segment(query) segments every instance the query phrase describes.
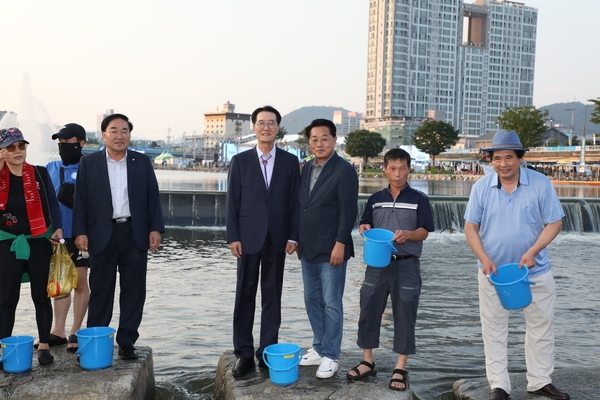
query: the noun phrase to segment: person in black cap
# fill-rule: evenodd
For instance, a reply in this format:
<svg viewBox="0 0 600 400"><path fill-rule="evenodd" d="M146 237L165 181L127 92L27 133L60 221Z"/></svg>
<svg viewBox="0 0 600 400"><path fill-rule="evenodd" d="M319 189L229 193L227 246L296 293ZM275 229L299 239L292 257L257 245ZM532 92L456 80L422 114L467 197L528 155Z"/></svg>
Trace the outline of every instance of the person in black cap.
<svg viewBox="0 0 600 400"><path fill-rule="evenodd" d="M71 304L71 295L54 299L54 327L50 335L50 346L62 345L68 342L67 350L73 352L78 349L76 332L80 329L85 315L87 311L90 294L87 278L88 268L87 254L76 249L72 233L73 203L75 183L80 160L82 156L82 149L86 142L86 131L82 126L75 123L70 123L65 125L56 133L51 136L53 140L58 139L58 147L61 160L48 163L47 168L53 184L58 199L64 227L64 235L67 248L77 269L78 275L78 284L73 298L74 308L74 314L73 323L67 340L65 329L67 314Z"/></svg>

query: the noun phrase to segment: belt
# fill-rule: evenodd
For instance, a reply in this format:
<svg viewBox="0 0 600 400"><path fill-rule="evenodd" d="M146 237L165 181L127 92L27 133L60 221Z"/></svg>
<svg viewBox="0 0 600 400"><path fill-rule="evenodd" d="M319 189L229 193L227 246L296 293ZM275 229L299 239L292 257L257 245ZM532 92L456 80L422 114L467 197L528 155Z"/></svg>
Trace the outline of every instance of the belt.
<svg viewBox="0 0 600 400"><path fill-rule="evenodd" d="M391 261L396 261L408 259L418 257L414 255L402 255L392 254L391 259L393 260Z"/></svg>
<svg viewBox="0 0 600 400"><path fill-rule="evenodd" d="M119 224L127 222L131 220L131 217L119 217L121 218L116 218L112 219L113 223Z"/></svg>

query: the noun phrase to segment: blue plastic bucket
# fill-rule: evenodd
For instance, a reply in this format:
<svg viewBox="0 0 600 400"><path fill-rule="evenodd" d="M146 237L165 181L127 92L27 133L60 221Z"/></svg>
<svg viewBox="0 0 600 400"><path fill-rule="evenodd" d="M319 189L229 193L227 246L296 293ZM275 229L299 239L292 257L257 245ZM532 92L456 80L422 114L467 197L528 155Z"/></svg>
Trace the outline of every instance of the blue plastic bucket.
<svg viewBox="0 0 600 400"><path fill-rule="evenodd" d="M378 228L373 228L363 232L364 241L363 260L369 266L376 268L382 268L386 267L390 264L392 253L397 253L397 250L394 246L392 240L395 232Z"/></svg>
<svg viewBox="0 0 600 400"><path fill-rule="evenodd" d="M507 309L520 309L529 305L532 300L532 294L530 285L534 285L535 283L527 279L529 271L527 267L519 268L517 262L500 266L497 269L497 274L491 273L489 277L495 288L502 306Z"/></svg>
<svg viewBox="0 0 600 400"><path fill-rule="evenodd" d="M109 327L94 327L79 330L76 334L78 341L78 349L76 353L80 356L79 361L82 368L89 370L94 370L106 368L112 365L113 358L114 336L116 329Z"/></svg>
<svg viewBox="0 0 600 400"><path fill-rule="evenodd" d="M263 359L266 365L268 366L270 379L274 384L281 385L286 385L291 384L297 381L299 376L299 364L301 360L302 351L299 345L291 343L278 343L266 347L263 352Z"/></svg>
<svg viewBox="0 0 600 400"><path fill-rule="evenodd" d="M34 338L31 336L11 336L0 340L0 345L2 349L2 354L0 357L0 362L2 362L4 370L11 373L17 373L27 371L32 367L33 349L33 344Z"/></svg>

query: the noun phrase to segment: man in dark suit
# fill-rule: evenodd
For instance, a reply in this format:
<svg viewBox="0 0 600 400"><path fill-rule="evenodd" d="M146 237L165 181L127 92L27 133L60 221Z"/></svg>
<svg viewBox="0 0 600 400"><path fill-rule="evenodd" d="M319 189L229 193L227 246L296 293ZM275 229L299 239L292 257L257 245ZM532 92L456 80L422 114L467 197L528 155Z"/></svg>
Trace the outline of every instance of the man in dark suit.
<svg viewBox="0 0 600 400"><path fill-rule="evenodd" d="M233 322L234 353L237 359L232 371L233 377L242 377L254 368L254 341L252 333L256 305L255 301L260 271L262 306L260 341L255 354L263 368L262 352L267 346L278 342L278 333L281 321L281 301L285 256L297 250L298 193L300 168L297 157L274 146L281 119L280 113L271 106L257 108L252 114L251 119L257 140L257 147L236 155L232 158L228 178L227 211L227 239L232 253L237 259L237 280Z"/></svg>
<svg viewBox="0 0 600 400"><path fill-rule="evenodd" d="M124 359L137 359L134 345L139 336L138 329L141 322L146 293L146 279L148 250L155 251L159 247L164 227L158 185L150 159L146 155L127 149L133 125L124 114L114 114L105 118L101 124L102 135L107 150L89 154L81 159L76 182L73 222L73 234L77 248L89 252L90 275L89 280L91 292L89 303L87 327L109 326L112 316L117 269L120 277L120 317L116 340L119 347L119 355Z"/></svg>
<svg viewBox="0 0 600 400"><path fill-rule="evenodd" d="M330 378L338 369L338 358L340 354L343 326L343 313L342 300L345 283L347 260L355 255L351 233L356 222L358 194L358 178L353 166L335 153L336 135L336 128L332 121L324 119L316 119L305 130L311 151L315 158L307 163L303 168L301 177L300 194L299 255L301 259L303 276L305 305L314 336L313 346L302 358L300 365L320 365L315 375L319 378Z"/></svg>

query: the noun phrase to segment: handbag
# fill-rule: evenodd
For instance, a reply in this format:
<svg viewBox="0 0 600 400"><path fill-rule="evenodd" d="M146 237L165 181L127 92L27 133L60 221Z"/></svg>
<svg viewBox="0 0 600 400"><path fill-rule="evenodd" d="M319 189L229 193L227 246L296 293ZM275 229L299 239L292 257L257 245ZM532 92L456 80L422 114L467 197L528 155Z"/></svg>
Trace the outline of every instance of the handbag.
<svg viewBox="0 0 600 400"><path fill-rule="evenodd" d="M50 298L59 298L69 295L73 289L77 287L78 283L78 276L76 267L65 244L53 245L53 253L50 261L48 282L47 287L47 293Z"/></svg>
<svg viewBox="0 0 600 400"><path fill-rule="evenodd" d="M64 205L69 208L73 209L74 199L75 185L71 183L64 182L64 168L60 167L60 186L58 191L56 195L57 200Z"/></svg>

